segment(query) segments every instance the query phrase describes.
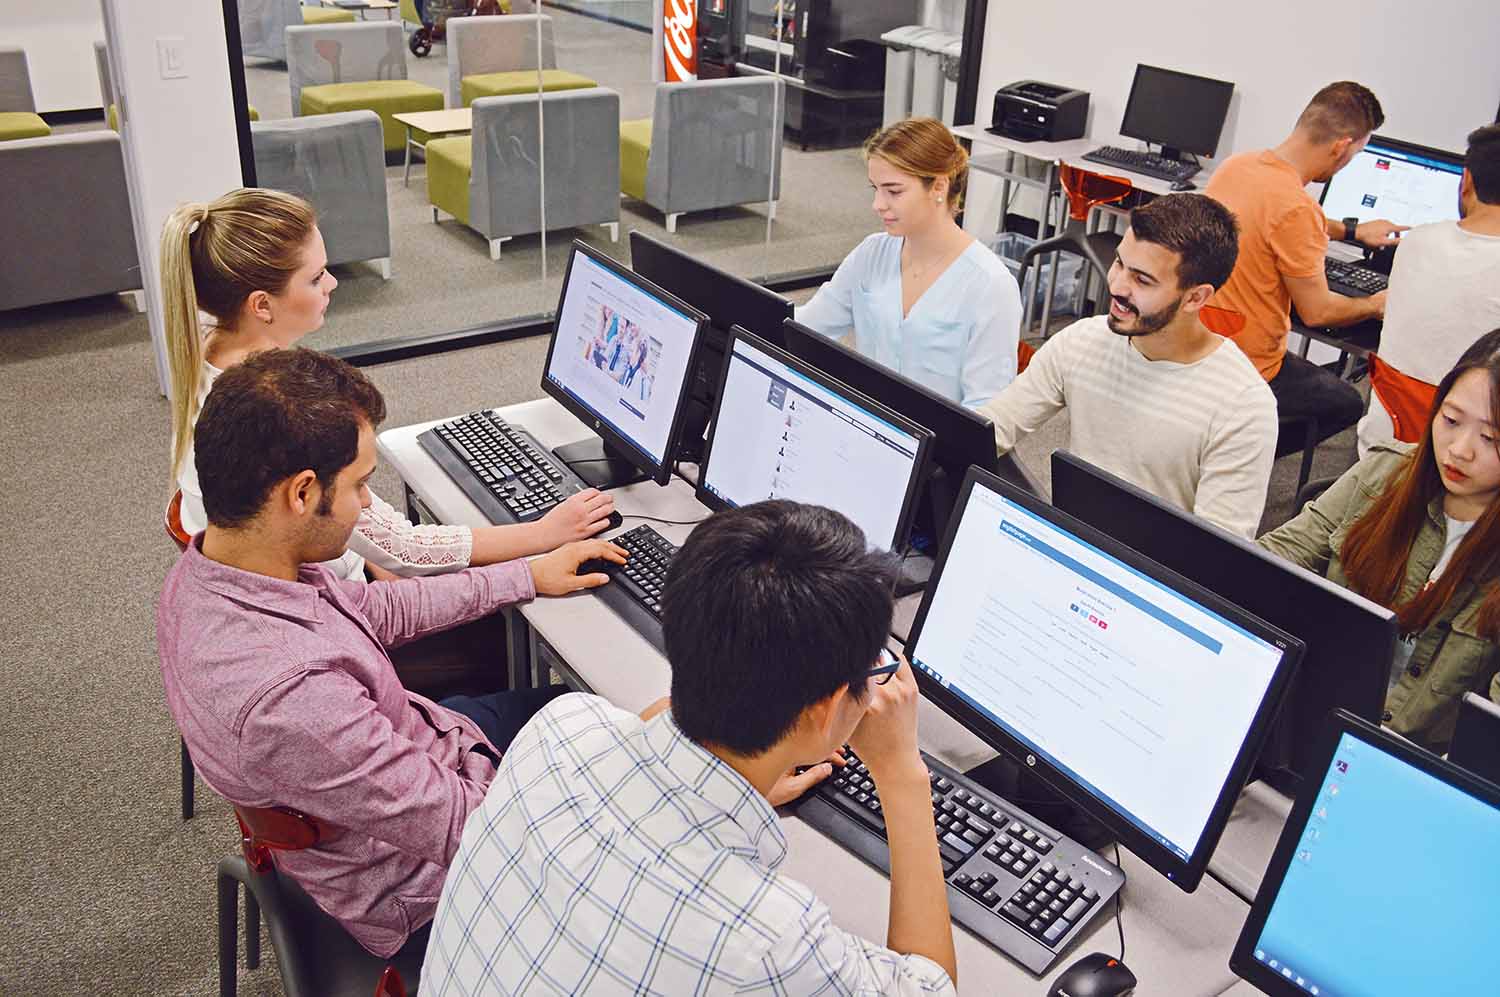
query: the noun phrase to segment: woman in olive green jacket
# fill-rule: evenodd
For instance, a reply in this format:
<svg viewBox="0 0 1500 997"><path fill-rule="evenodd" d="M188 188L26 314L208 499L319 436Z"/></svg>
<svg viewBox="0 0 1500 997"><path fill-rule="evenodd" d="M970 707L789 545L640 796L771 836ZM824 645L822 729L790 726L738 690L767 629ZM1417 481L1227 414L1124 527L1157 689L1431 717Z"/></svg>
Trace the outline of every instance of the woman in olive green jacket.
<svg viewBox="0 0 1500 997"><path fill-rule="evenodd" d="M1429 424L1420 443L1379 445L1296 517L1258 540L1262 546L1395 611L1404 637L1398 647L1383 720L1394 730L1436 752L1446 752L1463 692L1474 690L1500 701L1500 583L1500 412L1500 329L1477 340L1438 386Z"/></svg>

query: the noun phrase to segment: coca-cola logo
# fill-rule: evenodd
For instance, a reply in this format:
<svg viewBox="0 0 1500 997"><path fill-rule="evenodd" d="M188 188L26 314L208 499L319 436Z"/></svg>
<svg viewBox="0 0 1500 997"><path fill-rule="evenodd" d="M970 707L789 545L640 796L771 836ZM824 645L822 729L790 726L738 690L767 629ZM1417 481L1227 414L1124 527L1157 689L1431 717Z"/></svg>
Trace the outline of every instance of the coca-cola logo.
<svg viewBox="0 0 1500 997"><path fill-rule="evenodd" d="M663 0L664 24L663 38L666 78L668 82L696 80L696 0Z"/></svg>

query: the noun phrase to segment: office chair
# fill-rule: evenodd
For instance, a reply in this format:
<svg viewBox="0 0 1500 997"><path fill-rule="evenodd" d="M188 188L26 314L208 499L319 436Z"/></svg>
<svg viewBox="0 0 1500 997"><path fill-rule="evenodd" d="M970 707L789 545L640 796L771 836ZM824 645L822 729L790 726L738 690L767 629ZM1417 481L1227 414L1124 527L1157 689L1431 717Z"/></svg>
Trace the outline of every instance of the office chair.
<svg viewBox="0 0 1500 997"><path fill-rule="evenodd" d="M1276 457L1280 458L1300 450L1302 454L1296 486L1299 494L1307 486L1313 459L1320 437L1318 420L1312 416L1282 416L1278 415L1278 443ZM1210 304L1203 307L1198 315L1201 323L1211 331L1227 338L1233 338L1243 331L1245 323L1244 316L1234 310ZM1303 429L1302 443L1297 447L1286 447L1284 454L1282 441L1293 438L1292 430L1299 426Z"/></svg>
<svg viewBox="0 0 1500 997"><path fill-rule="evenodd" d="M1060 182L1068 201L1069 217L1061 234L1036 243L1022 255L1019 278L1025 302L1022 331L1030 330L1036 294L1027 292L1027 272L1032 260L1055 253L1070 253L1081 257L1102 282L1107 282L1107 275L1122 236L1112 231L1088 232L1087 225L1092 213L1098 207L1119 202L1131 194L1134 188L1128 179L1098 174L1064 164L1059 167ZM1048 332L1057 267L1051 269L1052 278L1043 297L1042 332L1044 339ZM1107 308L1107 294L1100 294L1095 312L1102 314ZM1087 289L1090 272L1084 271L1083 286Z"/></svg>
<svg viewBox="0 0 1500 997"><path fill-rule="evenodd" d="M181 796L181 811L183 820L191 819L194 814L195 769L184 739L180 738ZM181 516L182 493L179 489L173 495L166 508L164 518L164 527L168 536L176 545L180 553L186 550L191 538L182 525Z"/></svg>
<svg viewBox="0 0 1500 997"><path fill-rule="evenodd" d="M271 852L307 849L343 833L339 828L286 807L254 808L234 807L241 834L241 855L221 859L217 872L217 900L220 997L234 997L237 986L237 905L239 884L245 885L245 952L247 969L258 969L260 920L263 912L278 959L282 985L288 997L408 997L405 979L418 980L423 952L405 960L401 968L367 952L334 918L318 907L292 878L278 875Z"/></svg>
<svg viewBox="0 0 1500 997"><path fill-rule="evenodd" d="M1415 443L1422 439L1427 424L1435 418L1432 409L1436 396L1437 386L1406 375L1383 360L1375 352L1367 356L1372 390L1391 419L1394 439L1402 442Z"/></svg>

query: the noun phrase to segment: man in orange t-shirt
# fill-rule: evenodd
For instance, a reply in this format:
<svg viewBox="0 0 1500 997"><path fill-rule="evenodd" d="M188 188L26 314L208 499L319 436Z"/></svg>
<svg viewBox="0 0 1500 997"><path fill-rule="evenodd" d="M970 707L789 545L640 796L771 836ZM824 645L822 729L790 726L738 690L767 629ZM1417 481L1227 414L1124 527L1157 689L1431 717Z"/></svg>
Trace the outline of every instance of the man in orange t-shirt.
<svg viewBox="0 0 1500 997"><path fill-rule="evenodd" d="M1243 328L1232 337L1266 379L1277 400L1279 416L1316 416L1320 441L1357 423L1365 406L1357 390L1335 374L1286 351L1292 304L1303 322L1314 327L1341 327L1384 316L1385 291L1368 297L1346 297L1330 290L1324 272L1324 258L1330 236L1360 242L1373 248L1394 243L1402 227L1380 219L1356 225L1326 218L1317 202L1305 189L1310 182L1325 183L1356 156L1385 118L1379 102L1365 86L1347 81L1327 85L1312 98L1289 137L1273 149L1238 154L1223 162L1203 191L1233 211L1241 228L1238 261L1230 278L1209 304L1243 317ZM1277 456L1301 449L1306 433L1295 425L1278 440Z"/></svg>

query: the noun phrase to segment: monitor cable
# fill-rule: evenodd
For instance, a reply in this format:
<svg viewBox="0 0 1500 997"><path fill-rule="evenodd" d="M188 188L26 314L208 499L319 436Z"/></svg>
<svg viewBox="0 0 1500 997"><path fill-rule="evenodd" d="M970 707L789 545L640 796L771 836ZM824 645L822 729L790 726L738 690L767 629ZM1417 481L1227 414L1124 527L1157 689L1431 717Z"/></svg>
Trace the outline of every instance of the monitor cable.
<svg viewBox="0 0 1500 997"><path fill-rule="evenodd" d="M1118 958L1121 963L1125 963L1125 952L1126 948L1122 917L1122 903L1123 889L1117 891L1115 897L1115 918L1119 935L1120 945L1120 954ZM1117 868L1121 868L1121 857L1118 842L1114 846L1114 860Z"/></svg>
<svg viewBox="0 0 1500 997"><path fill-rule="evenodd" d="M692 526L704 522L708 517L691 520L671 520L647 515L631 513L620 511L621 519L636 519L670 525L687 525Z"/></svg>

